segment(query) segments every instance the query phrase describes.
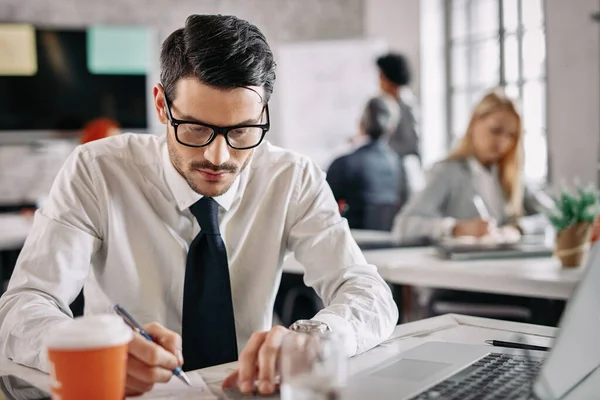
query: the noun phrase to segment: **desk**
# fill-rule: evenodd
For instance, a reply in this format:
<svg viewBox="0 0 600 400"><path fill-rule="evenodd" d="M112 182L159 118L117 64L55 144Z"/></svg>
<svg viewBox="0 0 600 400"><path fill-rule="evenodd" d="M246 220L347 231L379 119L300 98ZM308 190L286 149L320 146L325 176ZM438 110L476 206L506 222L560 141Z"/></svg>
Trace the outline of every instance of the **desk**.
<svg viewBox="0 0 600 400"><path fill-rule="evenodd" d="M32 219L17 213L0 213L0 250L13 250L22 246L32 226ZM352 230L352 234L359 245L381 247L394 242L393 236L389 232L370 230Z"/></svg>
<svg viewBox="0 0 600 400"><path fill-rule="evenodd" d="M380 268L382 276L389 282L399 284L502 294L565 300L569 298L583 274L583 268L567 269L562 268L559 260L551 257L537 258L522 258L463 261L450 261L437 257L433 248L414 248L410 249L396 249L374 250L365 253L367 260Z"/></svg>
<svg viewBox="0 0 600 400"><path fill-rule="evenodd" d="M515 333L522 333L530 343L546 346L550 345L557 331L555 328L466 316L448 314L402 325L398 325L390 338L379 346L367 352L352 358L349 363L349 371L351 375L357 374L380 364L386 360L394 357L398 354L428 341L442 341L472 344L482 344L484 340L492 339L503 340L512 340ZM45 390L49 390L49 377L41 372L17 365L3 358L0 362L0 372L6 374L14 374L27 380ZM230 371L235 367L235 363L230 363L201 370L197 372L201 374L212 390L220 396L224 395L220 388L220 384ZM594 398L598 396L581 391L575 391L572 398ZM600 379L600 369L587 379L593 380Z"/></svg>
<svg viewBox="0 0 600 400"><path fill-rule="evenodd" d="M567 300L582 276L582 268L565 269L560 266L559 260L550 257L542 258L504 259L469 261L456 261L446 260L436 256L435 251L432 247L422 247L418 248L401 248L366 250L362 252L369 263L375 265L383 278L390 283L413 286L461 290L553 299ZM283 272L303 274L303 266L291 256L284 261Z"/></svg>
<svg viewBox="0 0 600 400"><path fill-rule="evenodd" d="M365 250L363 252L368 262L377 266L382 277L391 283L404 285L494 293L551 299L568 299L582 275L581 268L571 269L563 269L556 258L540 258L506 259L471 261L448 261L435 256L434 249L426 247L400 248ZM0 214L0 250L12 250L20 248L24 242L31 227L31 220L19 214ZM391 234L386 232L362 230L353 230L352 234L360 245L376 245L392 241ZM287 258L283 267L285 272L300 274L304 272L303 266L292 257Z"/></svg>
<svg viewBox="0 0 600 400"><path fill-rule="evenodd" d="M352 229L351 231L352 235L359 245L364 244L376 243L374 244L383 243L387 243L395 241L391 232L384 231L370 230Z"/></svg>

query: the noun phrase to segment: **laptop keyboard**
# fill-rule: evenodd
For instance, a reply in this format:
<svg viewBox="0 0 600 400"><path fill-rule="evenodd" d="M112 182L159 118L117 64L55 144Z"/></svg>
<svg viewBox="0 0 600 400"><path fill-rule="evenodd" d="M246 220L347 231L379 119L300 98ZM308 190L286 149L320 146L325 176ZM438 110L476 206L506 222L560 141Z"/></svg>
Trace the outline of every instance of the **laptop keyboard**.
<svg viewBox="0 0 600 400"><path fill-rule="evenodd" d="M500 400L529 399L532 384L539 372L543 359L535 357L495 353L491 353L483 358L414 398L411 400L428 400L432 399L457 400Z"/></svg>

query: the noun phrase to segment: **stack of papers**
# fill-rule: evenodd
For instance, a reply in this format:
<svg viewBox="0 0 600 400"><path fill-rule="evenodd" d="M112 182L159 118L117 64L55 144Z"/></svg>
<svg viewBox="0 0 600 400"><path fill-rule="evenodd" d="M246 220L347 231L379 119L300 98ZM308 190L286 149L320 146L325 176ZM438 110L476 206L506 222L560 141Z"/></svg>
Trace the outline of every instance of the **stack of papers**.
<svg viewBox="0 0 600 400"><path fill-rule="evenodd" d="M208 386L203 379L199 372L195 371L186 373L192 384L190 387L184 383L177 377L172 377L168 383L160 383L155 385L152 391L147 393L142 396L128 399L157 400L216 400L219 398L212 393Z"/></svg>

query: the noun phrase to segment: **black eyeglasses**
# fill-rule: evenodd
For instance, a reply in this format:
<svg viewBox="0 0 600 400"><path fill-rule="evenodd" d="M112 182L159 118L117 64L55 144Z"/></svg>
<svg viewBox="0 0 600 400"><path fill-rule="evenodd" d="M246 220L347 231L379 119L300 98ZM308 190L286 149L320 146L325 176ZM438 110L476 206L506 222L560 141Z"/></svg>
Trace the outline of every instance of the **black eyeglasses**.
<svg viewBox="0 0 600 400"><path fill-rule="evenodd" d="M241 125L226 127L221 127L195 121L190 121L180 120L173 118L171 110L171 103L165 94L166 111L170 124L174 129L176 139L180 144L190 147L203 147L207 146L220 134L224 136L228 145L234 149L239 150L247 150L258 146L262 141L270 128L270 119L268 105L265 105L263 110L266 114L266 124L261 124Z"/></svg>

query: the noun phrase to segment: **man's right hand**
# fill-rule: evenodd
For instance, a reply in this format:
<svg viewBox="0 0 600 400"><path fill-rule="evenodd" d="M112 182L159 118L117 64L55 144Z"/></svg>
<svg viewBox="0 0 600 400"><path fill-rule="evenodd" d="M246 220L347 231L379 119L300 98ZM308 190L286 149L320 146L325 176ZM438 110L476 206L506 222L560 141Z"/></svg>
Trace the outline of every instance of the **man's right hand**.
<svg viewBox="0 0 600 400"><path fill-rule="evenodd" d="M127 396L131 396L140 395L151 390L156 382L168 382L173 375L172 370L178 366L183 365L182 348L182 341L180 335L169 330L157 323L149 323L142 328L151 336L155 343L149 341L136 332L132 340L129 344L127 366L126 391Z"/></svg>
<svg viewBox="0 0 600 400"><path fill-rule="evenodd" d="M453 229L452 233L454 237L463 236L471 236L479 238L485 236L493 234L496 228L496 224L492 221L486 220L479 218L469 220L461 220L457 221Z"/></svg>

